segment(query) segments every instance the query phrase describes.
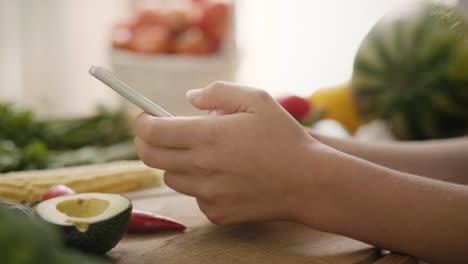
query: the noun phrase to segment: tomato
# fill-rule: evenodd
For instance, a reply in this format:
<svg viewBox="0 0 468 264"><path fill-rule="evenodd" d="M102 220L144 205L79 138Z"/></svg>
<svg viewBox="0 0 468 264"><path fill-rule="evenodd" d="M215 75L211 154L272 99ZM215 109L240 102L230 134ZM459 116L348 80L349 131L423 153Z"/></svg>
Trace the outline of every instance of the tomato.
<svg viewBox="0 0 468 264"><path fill-rule="evenodd" d="M201 29L193 27L182 33L176 38L174 48L174 53L185 54L200 55L209 53L211 50L210 42L209 41Z"/></svg>
<svg viewBox="0 0 468 264"><path fill-rule="evenodd" d="M136 28L133 33L133 36L129 44L129 49L136 52L145 53L154 53L152 54L166 53L169 51L171 40L171 35L169 30L166 26L162 25L143 25Z"/></svg>
<svg viewBox="0 0 468 264"><path fill-rule="evenodd" d="M180 9L169 9L162 12L162 23L166 25L173 33L178 33L183 31L187 29L193 25L196 18L196 14L195 10L184 9L178 8Z"/></svg>
<svg viewBox="0 0 468 264"><path fill-rule="evenodd" d="M115 25L112 31L112 45L114 48L127 49L129 46L132 36L132 32L131 25L127 23L120 23Z"/></svg>
<svg viewBox="0 0 468 264"><path fill-rule="evenodd" d="M173 53L192 54L205 54L213 52L219 49L229 28L230 19L232 8L231 2L226 0L192 0L192 5L188 6L179 6L171 8L155 9L144 8L139 10L135 15L125 23L119 23L113 28L112 35L112 44L114 48L121 49L127 49L135 52L149 54Z"/></svg>
<svg viewBox="0 0 468 264"><path fill-rule="evenodd" d="M203 4L207 2L209 0L193 0L191 1L193 5L194 3L195 5L199 4Z"/></svg>
<svg viewBox="0 0 468 264"><path fill-rule="evenodd" d="M137 12L135 20L136 26L137 27L145 25L150 25L159 24L163 22L163 15L159 10L151 9L142 9Z"/></svg>
<svg viewBox="0 0 468 264"><path fill-rule="evenodd" d="M307 100L301 97L297 96L289 96L285 97L279 98L277 100L280 105L291 115L296 119L301 119L307 116L307 115L311 110L311 106Z"/></svg>
<svg viewBox="0 0 468 264"><path fill-rule="evenodd" d="M211 38L214 45L218 48L224 39L229 27L231 12L231 5L226 2L212 1L208 1L201 4L202 12L202 17L200 22L200 26L207 35Z"/></svg>
<svg viewBox="0 0 468 264"><path fill-rule="evenodd" d="M67 195L75 194L75 191L68 187L68 186L60 184L61 185L56 185L51 187L43 194L42 199L43 201L56 197Z"/></svg>

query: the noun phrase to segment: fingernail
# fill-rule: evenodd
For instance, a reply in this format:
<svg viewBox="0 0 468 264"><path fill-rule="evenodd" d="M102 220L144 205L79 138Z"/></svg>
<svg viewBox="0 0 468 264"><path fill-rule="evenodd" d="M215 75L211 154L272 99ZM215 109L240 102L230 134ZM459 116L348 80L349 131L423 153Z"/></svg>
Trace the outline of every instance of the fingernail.
<svg viewBox="0 0 468 264"><path fill-rule="evenodd" d="M193 90L189 90L186 94L186 97L189 99L191 99L198 95L201 91L201 89L191 89Z"/></svg>

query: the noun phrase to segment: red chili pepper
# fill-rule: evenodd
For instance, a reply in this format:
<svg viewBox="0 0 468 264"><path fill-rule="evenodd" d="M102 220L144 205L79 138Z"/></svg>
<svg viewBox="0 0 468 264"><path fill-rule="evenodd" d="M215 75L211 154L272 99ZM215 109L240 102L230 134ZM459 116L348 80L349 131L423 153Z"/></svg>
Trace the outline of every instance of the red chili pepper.
<svg viewBox="0 0 468 264"><path fill-rule="evenodd" d="M139 210L132 210L129 224L126 232L133 233L145 233L158 231L163 230L183 230L187 228L182 224L168 217L152 213Z"/></svg>

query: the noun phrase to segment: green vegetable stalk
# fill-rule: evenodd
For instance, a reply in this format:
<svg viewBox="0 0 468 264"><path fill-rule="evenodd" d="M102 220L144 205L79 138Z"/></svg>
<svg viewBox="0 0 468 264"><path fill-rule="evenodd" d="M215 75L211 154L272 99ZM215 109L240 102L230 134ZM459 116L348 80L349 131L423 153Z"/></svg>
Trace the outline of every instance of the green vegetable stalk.
<svg viewBox="0 0 468 264"><path fill-rule="evenodd" d="M63 121L47 120L40 120L30 111L18 109L12 104L0 104L0 173L5 172L23 170L40 169L105 162L122 159L137 159L129 140L131 136L125 123L125 113L121 111L109 111L103 108L99 109L98 114L92 117L76 120Z"/></svg>

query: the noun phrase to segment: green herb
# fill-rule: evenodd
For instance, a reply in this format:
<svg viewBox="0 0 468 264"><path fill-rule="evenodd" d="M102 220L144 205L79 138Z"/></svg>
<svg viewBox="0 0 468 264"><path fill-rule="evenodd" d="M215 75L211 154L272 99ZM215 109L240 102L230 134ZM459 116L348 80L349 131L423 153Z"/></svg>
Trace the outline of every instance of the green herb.
<svg viewBox="0 0 468 264"><path fill-rule="evenodd" d="M32 112L16 108L13 104L0 104L0 172L5 172L22 170L39 169L96 163L122 159L133 159L137 158L130 142L130 135L125 122L125 113L121 111L110 111L103 108L98 109L98 114L93 117L69 121L41 120L34 116Z"/></svg>
<svg viewBox="0 0 468 264"><path fill-rule="evenodd" d="M67 248L63 245L59 230L37 218L29 216L24 213L17 210L0 206L0 240L0 251L2 263L27 264L43 263L54 264L60 264L64 263L71 264L85 263L90 264L101 264L106 263L104 259L86 255L77 251Z"/></svg>

